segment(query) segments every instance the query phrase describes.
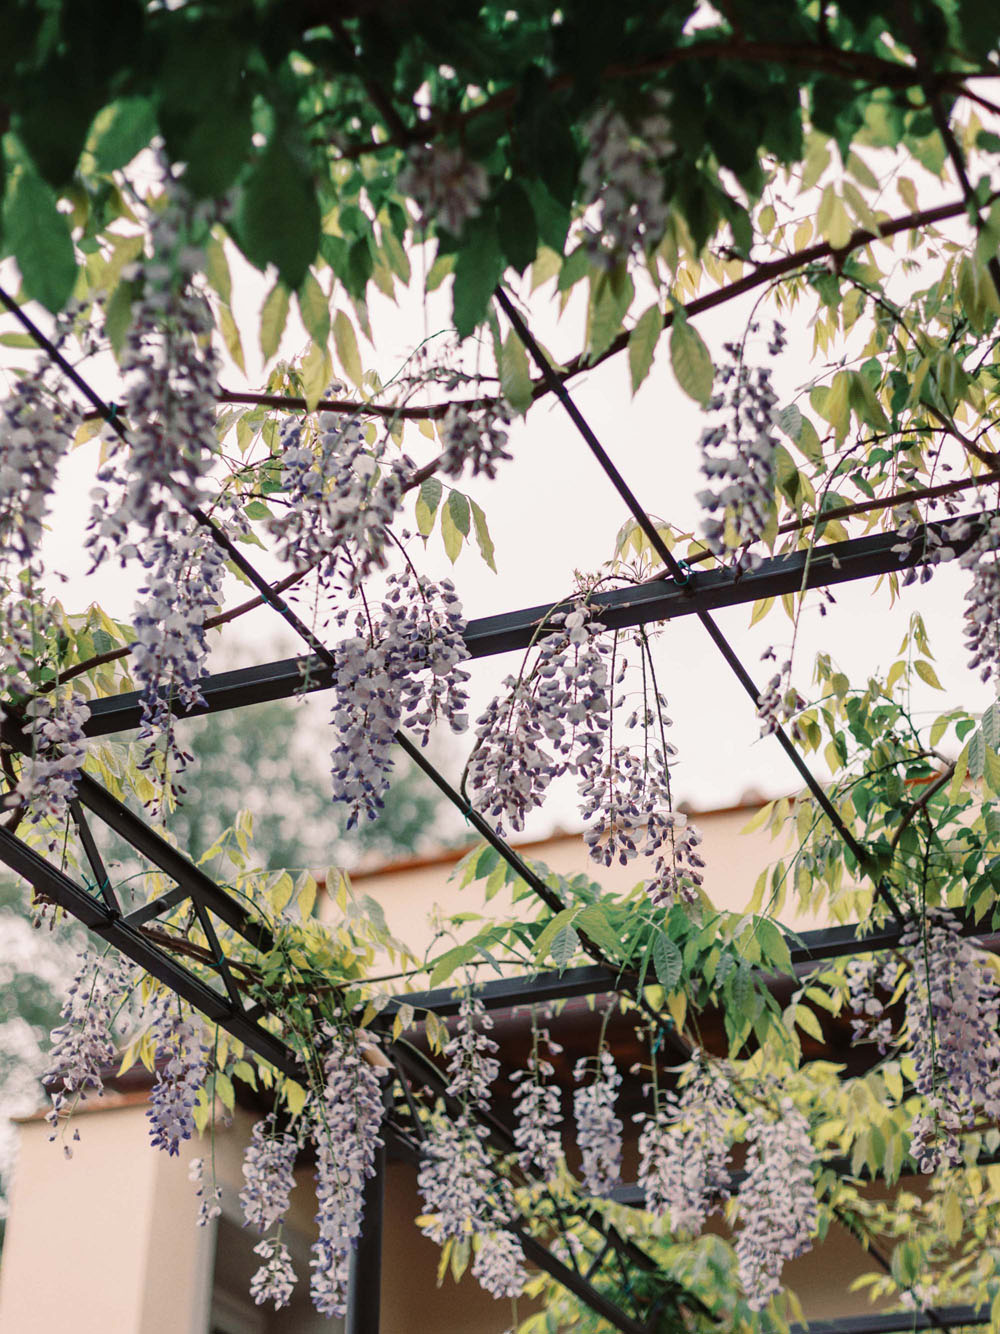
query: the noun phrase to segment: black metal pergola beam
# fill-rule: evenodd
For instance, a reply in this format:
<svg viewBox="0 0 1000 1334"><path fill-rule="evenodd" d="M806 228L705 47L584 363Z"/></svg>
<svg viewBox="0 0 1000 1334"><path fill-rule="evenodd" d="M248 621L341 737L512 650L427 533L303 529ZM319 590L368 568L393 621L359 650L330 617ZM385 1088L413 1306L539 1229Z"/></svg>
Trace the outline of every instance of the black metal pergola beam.
<svg viewBox="0 0 1000 1334"><path fill-rule="evenodd" d="M972 534L960 542L947 539L948 520L927 524L905 554L898 553L899 539L895 533L879 534L767 558L752 570L739 572L723 569L693 574L683 586L664 579L595 594L589 599L596 618L613 630L675 619L779 596L898 572L922 564L925 550L946 539L958 556L971 545L978 530L979 516L969 516ZM332 669L317 656L303 656L207 676L199 684L206 703L188 710L174 709L178 716L198 716L330 688ZM556 606L565 605L566 599L469 621L464 636L471 658L476 659L527 649ZM141 721L141 695L136 691L92 701L86 735L96 737L137 728Z"/></svg>
<svg viewBox="0 0 1000 1334"><path fill-rule="evenodd" d="M906 1334L910 1331L919 1331L937 1328L958 1329L967 1326L977 1326L991 1324L989 1308L978 1308L967 1305L955 1305L946 1307L936 1307L933 1315L913 1310L904 1310L883 1314L868 1314L831 1320L791 1324L788 1334Z"/></svg>

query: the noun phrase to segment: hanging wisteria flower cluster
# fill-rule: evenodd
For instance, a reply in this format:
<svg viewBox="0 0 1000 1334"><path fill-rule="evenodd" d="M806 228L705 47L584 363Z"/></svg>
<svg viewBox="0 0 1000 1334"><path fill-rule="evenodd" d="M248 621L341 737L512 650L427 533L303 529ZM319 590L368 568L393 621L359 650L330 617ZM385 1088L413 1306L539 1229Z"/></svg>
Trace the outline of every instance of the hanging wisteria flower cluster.
<svg viewBox="0 0 1000 1334"><path fill-rule="evenodd" d="M585 1057L577 1062L574 1073L577 1082L590 1079L574 1092L574 1109L577 1143L582 1155L581 1170L585 1187L593 1195L606 1196L620 1183L623 1146L623 1125L616 1113L617 1093L622 1081L611 1052L603 1043L596 1062Z"/></svg>
<svg viewBox="0 0 1000 1334"><path fill-rule="evenodd" d="M489 1131L474 1113L487 1110L499 1066L493 1054L497 1045L480 1030L492 1025L479 999L466 994L461 1004L454 1034L445 1047L449 1080L445 1094L459 1102L460 1112L453 1121L438 1109L426 1124L418 1182L426 1217L420 1229L440 1246L450 1238L465 1241L478 1238L473 1273L483 1287L496 1298L519 1296L526 1280L521 1246L507 1228L514 1208L509 1185L497 1176L485 1142Z"/></svg>
<svg viewBox="0 0 1000 1334"><path fill-rule="evenodd" d="M381 1131L384 1110L378 1069L366 1059L358 1037L352 1030L328 1029L325 1036L329 1044L323 1060L325 1084L312 1109L312 1136L316 1151L317 1239L312 1246L310 1291L314 1305L321 1315L340 1317L344 1315L351 1254L359 1242L364 1211L364 1182L374 1174L376 1150L382 1142Z"/></svg>
<svg viewBox="0 0 1000 1334"><path fill-rule="evenodd" d="M408 152L406 165L399 175L397 184L400 192L414 198L426 220L436 222L455 236L460 236L466 222L480 213L482 204L489 194L489 180L486 172L480 164L468 158L460 148L440 143L412 146Z"/></svg>
<svg viewBox="0 0 1000 1334"><path fill-rule="evenodd" d="M526 817L541 804L551 781L565 773L588 775L598 760L609 723L610 704L608 662L610 648L602 639L603 626L591 617L586 604L577 604L568 611L551 612L545 626L553 628L540 642L533 670L504 680L506 694L492 701L475 725L477 741L467 768L467 782L480 807L493 817L498 832L523 830Z"/></svg>
<svg viewBox="0 0 1000 1334"><path fill-rule="evenodd" d="M188 710L204 702L200 682L206 672L209 649L204 622L221 602L221 589L225 572L224 553L204 527L185 517L173 533L154 535L141 544L142 560L150 572L134 617L136 636L132 654L133 674L142 692L142 725L139 739L146 744L139 768L151 767L163 741L162 764L182 771L190 757L177 741L173 725L176 705Z"/></svg>
<svg viewBox="0 0 1000 1334"><path fill-rule="evenodd" d="M27 817L32 824L48 820L45 832L45 845L50 850L59 842L76 791L86 757L85 726L90 716L90 707L67 686L52 693L32 698L25 709L28 720L24 729L32 747L24 759L16 789L16 799L25 804Z"/></svg>
<svg viewBox="0 0 1000 1334"><path fill-rule="evenodd" d="M43 371L22 378L0 407L0 661L1 718L12 695L30 696L39 633L44 627L45 613L32 607L31 598L38 592L43 573L40 551L43 531L59 462L71 444L80 414L48 390ZM16 789L7 795L4 805L27 804L29 818L34 824L48 816L54 839L72 800L86 751L82 728L90 712L79 697L62 688L47 697L29 702L25 730L31 741L31 753L23 763Z"/></svg>
<svg viewBox="0 0 1000 1334"><path fill-rule="evenodd" d="M493 1020L486 1012L482 1000L467 993L461 1001L455 1032L444 1047L449 1081L446 1090L447 1095L462 1102L464 1106L484 1110L490 1105L491 1088L499 1072L499 1063L493 1054L497 1051L497 1044L486 1032L493 1027Z"/></svg>
<svg viewBox="0 0 1000 1334"><path fill-rule="evenodd" d="M189 1139L195 1131L194 1109L208 1073L207 1049L204 1043L200 1018L186 1014L181 1001L168 993L155 1004L151 1031L154 1043L156 1076L147 1113L152 1146L166 1150L169 1155L177 1155L182 1141Z"/></svg>
<svg viewBox="0 0 1000 1334"><path fill-rule="evenodd" d="M514 1094L515 1126L514 1137L518 1152L518 1163L525 1173L537 1173L546 1183L555 1177L563 1157L561 1134L562 1114L560 1089L552 1080L555 1071L551 1062L541 1055L540 1044L544 1043L550 1055L560 1053L563 1047L553 1042L547 1030L533 1030L533 1045L524 1070L515 1071L510 1077L517 1086Z"/></svg>
<svg viewBox="0 0 1000 1334"><path fill-rule="evenodd" d="M202 482L219 450L216 433L217 357L210 337L214 324L208 302L194 289L193 280L204 268L204 254L194 237L205 235L214 215L214 205L193 203L182 186L166 174L161 208L150 210L149 231L150 254L135 264L132 279L141 284L141 294L132 306L131 321L120 363L127 378L121 412L127 424L127 442L119 440L99 475L100 486L92 492L91 531L88 542L95 564L114 551L123 561L134 553L128 539L133 524L144 537L177 529L187 508L203 500Z"/></svg>
<svg viewBox="0 0 1000 1334"><path fill-rule="evenodd" d="M814 1184L816 1158L807 1120L788 1097L781 1099L779 1115L773 1121L758 1113L752 1117L747 1132L748 1148L745 1177L738 1191L736 1213L740 1226L735 1242L740 1278L751 1310L762 1310L781 1289L780 1276L784 1263L806 1252L819 1221Z"/></svg>
<svg viewBox="0 0 1000 1334"><path fill-rule="evenodd" d="M194 1157L189 1164L188 1178L196 1187L195 1195L199 1202L196 1218L196 1226L205 1227L221 1216L221 1189L214 1175L210 1186L205 1178L205 1160L201 1157Z"/></svg>
<svg viewBox="0 0 1000 1334"><path fill-rule="evenodd" d="M913 1120L911 1153L924 1173L961 1160L960 1135L979 1113L991 1121L1000 1117L1000 987L988 962L971 941L962 938L955 916L946 910L929 909L923 922L911 922L901 938L911 972L905 1000L906 1030L915 1070L915 1088L926 1099L927 1111Z"/></svg>
<svg viewBox="0 0 1000 1334"><path fill-rule="evenodd" d="M959 559L959 565L971 572L972 582L965 596L965 646L970 656L969 665L986 682L992 678L995 683L1000 682L1000 561L997 554L1000 549L1000 515L990 515L982 520L982 531L969 548Z"/></svg>
<svg viewBox="0 0 1000 1334"><path fill-rule="evenodd" d="M671 1233L699 1234L708 1215L720 1207L730 1191L729 1159L735 1103L724 1074L696 1051L679 1094L671 1089L657 1096L654 1113L643 1116L644 1123L639 1142L638 1182L643 1187L646 1209L665 1222Z"/></svg>
<svg viewBox="0 0 1000 1334"><path fill-rule="evenodd" d="M717 373L724 390L714 395L708 406L711 412L725 414L725 418L702 432L699 443L702 454L702 471L711 484L696 497L713 517L703 520L702 528L707 545L720 558L761 538L775 504L778 397L772 385L770 366L753 367L746 362L743 346L729 342L723 346L727 359ZM779 356L786 344L784 328L775 321L767 351L772 356ZM745 562L752 565L754 557L746 556ZM752 323L749 332L755 332L758 326Z"/></svg>
<svg viewBox="0 0 1000 1334"><path fill-rule="evenodd" d="M276 1234L259 1242L253 1249L264 1260L251 1281L250 1293L257 1305L272 1302L277 1310L289 1303L296 1277L287 1247L281 1239L281 1222L289 1209L291 1192L294 1187L294 1165L299 1146L298 1138L287 1131L277 1133L273 1114L254 1124L251 1141L246 1150L242 1169L245 1183L238 1196L246 1224L262 1234L278 1223Z"/></svg>
<svg viewBox="0 0 1000 1334"><path fill-rule="evenodd" d="M407 456L387 458L385 439L370 443L360 419L347 413L320 412L315 428L296 421L282 428L280 463L286 511L270 519L269 528L277 540L280 559L304 569L316 568L324 581L341 572L355 588L371 568L384 566L387 531L396 516L415 465ZM333 384L331 394L343 389L343 385Z"/></svg>
<svg viewBox="0 0 1000 1334"><path fill-rule="evenodd" d="M440 461L440 469L445 475L458 478L468 467L472 476L484 475L493 480L499 464L512 458L507 448L511 414L508 406L504 401L484 402L477 407L464 404L451 404L441 422L440 434L444 447Z"/></svg>
<svg viewBox="0 0 1000 1334"><path fill-rule="evenodd" d="M80 965L70 985L61 1012L63 1023L52 1032L52 1047L42 1082L50 1092L51 1106L45 1117L55 1140L60 1122L69 1116L76 1105L92 1094L102 1096L104 1089L104 1075L114 1059L116 1048L114 1022L135 983L134 966L122 956L96 955L86 952L80 956Z"/></svg>
<svg viewBox="0 0 1000 1334"><path fill-rule="evenodd" d="M378 814L391 779L393 738L400 726L413 730L420 743L426 746L433 723L441 717L456 734L467 728L467 673L460 665L469 655L464 639L464 623L459 600L449 579L438 584L418 574L407 564L401 572L390 575L379 608L366 603L353 617L355 635L338 643L332 682L334 701L331 718L337 741L332 756L332 799L347 806L348 829L363 816L372 819Z"/></svg>
<svg viewBox="0 0 1000 1334"><path fill-rule="evenodd" d="M596 223L585 226L584 241L589 259L610 270L635 255L654 249L663 236L669 215L662 162L674 149L671 122L665 113L671 101L668 93L655 93L655 108L638 119L634 129L620 112L608 103L599 107L582 126L588 151L579 173L592 211L597 215Z"/></svg>
<svg viewBox="0 0 1000 1334"><path fill-rule="evenodd" d="M848 963L846 972L849 990L848 998L852 1016L852 1044L875 1043L880 1055L885 1054L893 1040L892 1018L879 992L892 994L899 969L896 960L890 956L882 958L855 958Z"/></svg>

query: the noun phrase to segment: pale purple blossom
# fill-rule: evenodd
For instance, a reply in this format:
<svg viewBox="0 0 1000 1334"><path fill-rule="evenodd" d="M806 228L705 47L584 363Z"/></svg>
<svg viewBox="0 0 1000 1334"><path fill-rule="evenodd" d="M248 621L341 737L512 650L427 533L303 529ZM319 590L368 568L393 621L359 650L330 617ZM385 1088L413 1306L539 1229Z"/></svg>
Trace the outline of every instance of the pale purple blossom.
<svg viewBox="0 0 1000 1334"><path fill-rule="evenodd" d="M255 1228L262 1234L286 1215L290 1204L290 1194L295 1184L294 1167L299 1145L295 1136L287 1132L277 1133L272 1116L256 1121L251 1133L251 1141L245 1150L242 1171L245 1183L238 1196L246 1225Z"/></svg>
<svg viewBox="0 0 1000 1334"><path fill-rule="evenodd" d="M221 1189L213 1173L212 1184L208 1185L205 1180L205 1160L200 1157L194 1157L189 1164L188 1179L197 1186L195 1194L199 1202L196 1223L200 1228L206 1226L211 1222L221 1216Z"/></svg>
<svg viewBox="0 0 1000 1334"><path fill-rule="evenodd" d="M555 1176L563 1155L560 1129L562 1122L560 1087L551 1079L555 1072L552 1063L541 1056L536 1045L527 1061L525 1070L513 1072L511 1078L517 1085L514 1095L515 1128L514 1137L518 1150L518 1163L525 1173L537 1173L546 1183ZM542 1032L538 1039L546 1041L550 1054L562 1049L552 1042L547 1033Z"/></svg>
<svg viewBox="0 0 1000 1334"><path fill-rule="evenodd" d="M577 1144L582 1154L582 1174L585 1188L593 1195L607 1196L620 1183L622 1156L622 1123L616 1114L617 1091L621 1084L621 1078L608 1047L602 1047L596 1062L582 1057L575 1067L575 1079L580 1081L590 1076L590 1081L574 1091L574 1105Z"/></svg>
<svg viewBox="0 0 1000 1334"><path fill-rule="evenodd" d="M455 236L460 236L466 222L480 213L482 204L489 194L489 180L486 172L480 164L468 158L460 148L442 143L412 146L408 151L407 164L399 174L397 183L400 191L414 199L427 220L438 223Z"/></svg>
<svg viewBox="0 0 1000 1334"><path fill-rule="evenodd" d="M325 1085L313 1111L312 1136L316 1151L317 1238L312 1247L311 1270L311 1293L314 1305L323 1316L344 1316L351 1255L358 1243L363 1220L365 1180L374 1174L376 1151L380 1144L383 1115L382 1094L377 1070L364 1058L355 1033L329 1029L324 1036L329 1044L323 1061Z"/></svg>
<svg viewBox="0 0 1000 1334"><path fill-rule="evenodd" d="M186 1016L180 1000L169 993L156 1001L152 1026L156 1064L156 1075L147 1112L152 1146L166 1150L170 1156L177 1155L182 1142L195 1133L194 1109L207 1077L207 1051L203 1042L200 1018Z"/></svg>
<svg viewBox="0 0 1000 1334"><path fill-rule="evenodd" d="M296 1280L296 1275L287 1246L277 1238L266 1238L254 1245L254 1253L262 1258L263 1262L251 1279L250 1294L256 1305L272 1302L276 1311L289 1305Z"/></svg>
<svg viewBox="0 0 1000 1334"><path fill-rule="evenodd" d="M463 1106L486 1110L490 1104L492 1086L499 1071L499 1063L493 1055L497 1049L497 1043L488 1036L486 1030L493 1028L493 1019L486 1013L483 1003L479 998L467 994L462 998L454 1034L444 1047L449 1079L445 1094L461 1102Z"/></svg>
<svg viewBox="0 0 1000 1334"><path fill-rule="evenodd" d="M747 1134L746 1175L738 1190L736 1214L740 1227L735 1240L740 1279L751 1309L760 1312L781 1289L780 1276L784 1263L806 1252L819 1223L814 1184L816 1153L809 1134L809 1123L789 1098L782 1098L778 1118L772 1121L760 1115L752 1116Z"/></svg>
<svg viewBox="0 0 1000 1334"><path fill-rule="evenodd" d="M1000 988L991 967L972 942L961 937L957 918L948 910L929 909L923 922L910 923L901 939L911 971L906 993L906 1030L915 1070L915 1087L926 1101L926 1112L913 1120L911 1153L924 1173L961 1160L960 1133L980 1114L991 1122L1000 1117Z"/></svg>
<svg viewBox="0 0 1000 1334"><path fill-rule="evenodd" d="M671 1091L662 1096L653 1114L646 1117L639 1143L638 1180L644 1191L646 1209L656 1217L664 1219L672 1233L699 1234L708 1215L720 1206L729 1193L729 1158L734 1102L726 1080L716 1067L696 1052L689 1067L687 1077L679 1093Z"/></svg>
<svg viewBox="0 0 1000 1334"><path fill-rule="evenodd" d="M601 105L582 125L587 151L579 174L595 220L585 227L584 242L591 260L605 268L613 268L633 255L652 250L662 238L670 215L661 163L674 149L671 124L665 113L670 94L659 92L653 109L639 118L634 128L611 104Z"/></svg>

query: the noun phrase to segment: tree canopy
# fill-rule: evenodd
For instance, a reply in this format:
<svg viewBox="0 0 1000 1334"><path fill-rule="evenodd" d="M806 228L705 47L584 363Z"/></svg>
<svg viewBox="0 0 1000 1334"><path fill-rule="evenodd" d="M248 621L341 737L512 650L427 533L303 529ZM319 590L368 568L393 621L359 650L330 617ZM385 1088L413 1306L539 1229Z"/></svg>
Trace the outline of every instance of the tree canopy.
<svg viewBox="0 0 1000 1334"><path fill-rule="evenodd" d="M952 560L965 570L969 664L993 687L1000 678L996 407L1000 369L999 11L981 1L500 6L292 3L144 5L120 2L94 15L72 4L14 4L0 61L4 104L2 245L11 275L1 342L19 364L0 410L4 859L150 972L145 980L110 948L85 965L68 999L51 1069L54 1133L120 1045L155 1071L152 1140L173 1154L241 1079L274 1090L275 1113L253 1133L244 1211L264 1236L254 1297L283 1304L292 1280L280 1229L291 1162L308 1141L315 1152L318 1210L311 1290L321 1312L341 1314L384 1102L376 1072L397 1061L388 1125L420 1164L424 1230L497 1296L545 1292L550 1314L522 1322L524 1334L576 1320L626 1330L658 1313L665 1328L783 1328L798 1310L780 1271L835 1222L890 1253L874 1293L997 1309L1000 990L994 958L968 938L996 927L1000 878L1000 712L948 698L930 719L913 706L914 687L941 689L924 621L907 604L907 587ZM497 912L444 925L430 957L418 957L343 880L321 922L313 875L254 865L246 826L229 883L210 888L133 819L166 830L190 761L183 714L214 708L208 637L261 605L281 616L306 651L293 687L330 692L332 797L352 828L379 815L398 746L423 767L486 841L462 866ZM699 833L678 808L653 611L633 611L673 592L698 616L804 780L803 795L770 803L758 818L794 846L761 874L746 913L720 913L704 894ZM498 563L480 487L510 467L512 422L557 397L632 511L604 570L577 578L569 556L565 600L521 625L469 625L456 586L420 569L432 536L452 561ZM487 1117L498 1065L475 979L490 965L562 972L589 960L603 964L646 1047L638 1212L608 1201L621 1170L620 1068L605 1026L575 1073L576 1157L565 1159L554 1048L536 1024L506 1143ZM633 391L664 375L705 412L697 534L649 519L569 396L573 383L615 356L627 361ZM44 566L43 530L61 459L73 447L94 457L87 559L142 564L146 579L132 620L56 602ZM900 652L884 674L849 680L830 645L805 681L794 647L809 590L877 572L900 627ZM573 783L594 864L634 864L637 885L625 895L529 866L507 844L557 781ZM394 369L382 364L368 299L417 297L450 285L454 331ZM754 683L710 617L713 607L741 601L793 628L766 684ZM130 923L88 834L81 805L136 835L154 866L132 889L151 905ZM596 1264L584 1292L562 1293L566 1257L626 1233L646 1258L634 1282ZM531 333L542 301L563 311L578 291L587 311L574 353L557 362ZM517 648L522 655L495 699L469 725L469 657ZM854 925L836 948L798 942L777 921L787 903ZM237 325L233 273L238 253L266 276L256 328ZM423 749L437 728L470 737L460 782L434 772ZM790 325L813 336L811 374L790 395L779 387ZM221 365L241 366L251 332L267 365L255 391L219 386ZM699 316L732 302L734 334L719 352L698 331ZM450 1031L422 986L459 988L462 1008ZM302 357L278 358L293 310L310 339ZM831 1060L830 1034L852 1023L854 1064ZM420 1024L437 1063L418 1065L405 1033ZM722 1048L704 1046L700 1015L721 1014ZM117 707L141 728L131 741L109 740ZM931 1176L923 1194L895 1188L915 1168ZM702 1228L721 1209L732 1242ZM217 1207L205 1178L201 1221Z"/></svg>

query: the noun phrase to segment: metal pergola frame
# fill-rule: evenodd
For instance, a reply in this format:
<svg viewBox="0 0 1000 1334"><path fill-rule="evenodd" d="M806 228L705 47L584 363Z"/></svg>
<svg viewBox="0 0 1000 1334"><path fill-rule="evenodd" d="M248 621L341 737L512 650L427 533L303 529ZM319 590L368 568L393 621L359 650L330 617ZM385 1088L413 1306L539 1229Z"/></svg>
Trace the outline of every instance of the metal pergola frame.
<svg viewBox="0 0 1000 1334"><path fill-rule="evenodd" d="M268 950L271 934L234 898L93 779L84 774L72 812L94 879L93 887L80 884L9 831L0 827L0 860L279 1070L300 1079L303 1071L292 1049L262 1023L270 1017L262 1005L245 1005L242 988L222 950L213 917L242 936L251 949ZM696 615L748 695L757 703L759 690L711 617L712 611L765 598L897 572L920 564L944 536L942 524L930 524L901 556L896 534L861 538L766 559L750 570L694 573L676 559L594 435L502 286L493 294L540 371L544 385L555 394L664 565L665 577L642 585L596 594L590 600L596 616L611 630ZM208 677L202 684L205 704L185 716L233 708L328 687L336 657L208 516L190 505L189 513L304 643L311 655ZM584 1217L602 1243L587 1272L566 1266L518 1223L512 1225L530 1259L625 1334L651 1334L660 1312L628 1312L590 1282L606 1256L624 1266L656 1267L654 1261L587 1204ZM596 962L584 968L488 982L475 989L489 1009L606 991L626 992L660 1023L638 986L581 933L581 944ZM99 818L172 881L175 886L150 904L125 913L109 881L84 811ZM856 927L839 927L788 938L794 965L895 946L903 916L886 882L873 876L875 892L888 910L892 922L862 936ZM369 1185L367 1224L353 1269L347 1326L349 1334L377 1334L381 1174ZM462 797L406 736L397 733L396 741L540 899L556 912L564 906L559 897ZM541 633L554 607L540 606L472 621L465 640L474 659L524 648ZM199 961L215 970L221 987L212 987L148 934L152 923L187 901L215 957ZM0 289L0 299L95 410L126 440L127 431L113 406L103 401L11 297ZM796 1334L864 1334L956 1324L950 1309L925 1315L870 1317L805 1326ZM870 870L868 858L786 735L778 728L776 738L864 873ZM96 738L139 726L140 697L133 693L93 702L87 735ZM444 1080L434 1064L393 1043L389 1048L404 1095L410 1100L409 1080L418 1080L444 1095ZM458 1008L453 991L409 993L387 1008L405 1003L444 1016ZM389 1135L397 1151L409 1156L419 1152L410 1127L389 1117ZM5 722L3 742L22 753L27 743L16 722ZM974 541L979 516L974 516L968 539L948 544L959 553ZM985 1323L971 1308L956 1308L964 1324ZM490 1135L502 1139L509 1132L489 1116Z"/></svg>

